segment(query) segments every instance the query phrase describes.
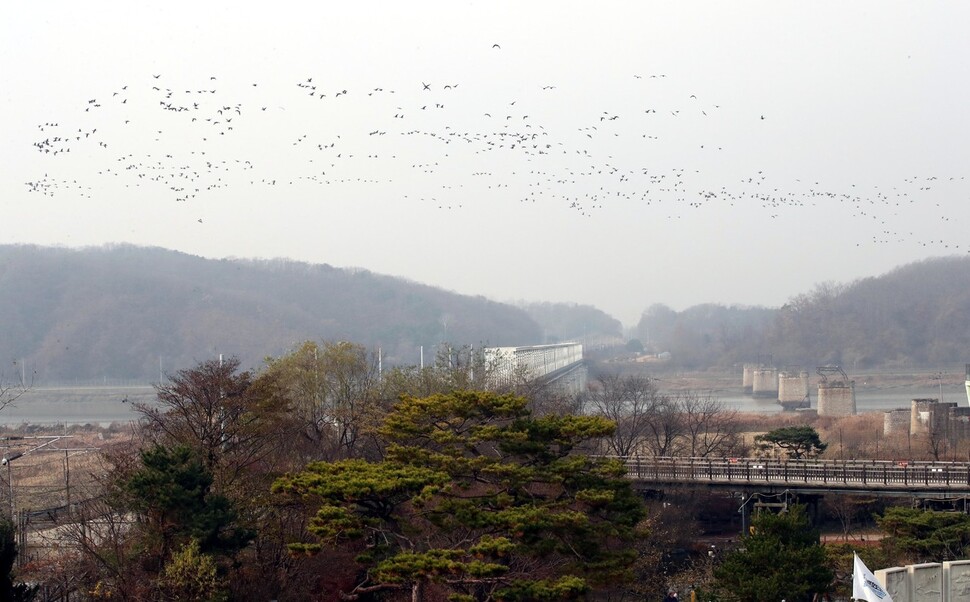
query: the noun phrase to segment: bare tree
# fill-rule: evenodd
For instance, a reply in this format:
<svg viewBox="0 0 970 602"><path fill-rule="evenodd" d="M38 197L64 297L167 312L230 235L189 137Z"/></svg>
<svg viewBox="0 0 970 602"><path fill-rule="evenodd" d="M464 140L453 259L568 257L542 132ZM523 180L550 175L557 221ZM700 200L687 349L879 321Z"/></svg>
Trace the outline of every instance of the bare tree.
<svg viewBox="0 0 970 602"><path fill-rule="evenodd" d="M606 445L609 453L621 456L631 456L639 452L648 437L656 437L658 425L662 422L656 415L663 401L656 386L650 378L640 375L603 374L597 378L597 384L587 397L588 410L616 422L616 429L613 435L607 438Z"/></svg>
<svg viewBox="0 0 970 602"><path fill-rule="evenodd" d="M948 451L948 439L945 426L944 424L939 424L935 421L929 428L926 434L926 447L929 454L935 462L946 458Z"/></svg>
<svg viewBox="0 0 970 602"><path fill-rule="evenodd" d="M193 369L181 370L166 383L156 385L157 402L153 404L135 404L135 409L142 415L146 434L153 442L165 445L186 445L195 451L204 465L222 486L232 483L249 468L260 462L282 444L287 435L280 427L287 408L278 397L263 394L262 387L254 387L251 372L238 372L239 360L233 357L226 360L211 360L203 362Z"/></svg>
<svg viewBox="0 0 970 602"><path fill-rule="evenodd" d="M672 397L660 393L653 379L640 375L603 374L596 380L596 386L587 395L588 410L616 422L616 432L604 442L609 453L622 456L646 453L657 456L667 456L683 453L696 457L726 454L737 449L741 445L737 411L725 409L717 398L688 392Z"/></svg>
<svg viewBox="0 0 970 602"><path fill-rule="evenodd" d="M864 511L875 503L876 498L866 496L842 494L828 495L824 498L825 506L829 511L839 522L842 529L843 540L848 541L850 533L854 530L856 519L863 515Z"/></svg>
<svg viewBox="0 0 970 602"><path fill-rule="evenodd" d="M362 346L346 342L325 344L321 360L323 375L323 390L325 406L332 419L333 436L342 457L358 456L357 449L370 423L367 418L374 414L379 378L377 360Z"/></svg>
<svg viewBox="0 0 970 602"><path fill-rule="evenodd" d="M84 589L98 593L104 597L116 597L121 600L136 600L150 589L150 579L142 566L138 563L136 526L131 517L110 498L98 498L90 501L79 510L74 519L63 528L64 538L72 542L77 555L74 562L66 567Z"/></svg>
<svg viewBox="0 0 970 602"><path fill-rule="evenodd" d="M100 453L100 466L93 474L101 493L72 508L72 519L59 529L60 538L69 542L75 553L64 558L57 565L61 572L71 576L71 584L106 598L110 597L122 600L138 600L151 588L137 549L137 521L127 510L121 484L137 467L137 455L135 451L139 443L137 434L133 432L131 438L126 441L103 447ZM48 575L44 581L65 581L64 576Z"/></svg>
<svg viewBox="0 0 970 602"><path fill-rule="evenodd" d="M1 372L0 375L0 413L9 406L11 406L20 398L31 389L33 382L33 373L29 377L22 371L18 379L12 381L6 380Z"/></svg>
<svg viewBox="0 0 970 602"><path fill-rule="evenodd" d="M711 455L724 456L740 447L740 428L737 409L724 409L719 399L709 395L703 396L689 391L676 398L683 417L683 425L688 440L687 447L690 457L706 457Z"/></svg>
<svg viewBox="0 0 970 602"><path fill-rule="evenodd" d="M684 418L676 399L666 395L659 395L656 403L647 415L647 435L645 442L647 450L654 456L669 456L676 455L682 452L684 445L683 435L686 431Z"/></svg>

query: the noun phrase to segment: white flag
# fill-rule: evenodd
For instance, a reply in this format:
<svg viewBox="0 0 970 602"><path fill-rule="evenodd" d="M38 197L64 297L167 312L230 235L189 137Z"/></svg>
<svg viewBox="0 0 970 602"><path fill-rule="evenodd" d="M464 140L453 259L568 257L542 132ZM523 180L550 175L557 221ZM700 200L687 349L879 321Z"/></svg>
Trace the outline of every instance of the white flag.
<svg viewBox="0 0 970 602"><path fill-rule="evenodd" d="M872 572L867 568L857 554L854 554L853 581L853 590L852 597L857 600L862 600L870 602L892 602L892 598L885 589L876 579Z"/></svg>

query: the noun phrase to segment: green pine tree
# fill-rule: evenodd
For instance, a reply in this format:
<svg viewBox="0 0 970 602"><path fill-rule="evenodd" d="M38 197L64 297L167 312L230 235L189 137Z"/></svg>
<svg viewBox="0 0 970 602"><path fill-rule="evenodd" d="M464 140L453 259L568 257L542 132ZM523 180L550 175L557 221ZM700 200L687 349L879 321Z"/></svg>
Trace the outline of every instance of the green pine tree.
<svg viewBox="0 0 970 602"><path fill-rule="evenodd" d="M716 589L721 600L736 602L777 602L782 599L791 602L810 602L814 594L828 591L835 576L828 567L825 549L820 545L818 531L813 528L803 506L796 505L779 514L761 512L752 519L752 533L743 538L738 549L727 554L714 572Z"/></svg>
<svg viewBox="0 0 970 602"><path fill-rule="evenodd" d="M310 464L303 472L280 479L274 486L275 493L316 500L320 505L309 527L319 540L293 545L293 551L310 553L351 540L366 547L358 560L366 571L349 595L393 589L410 589L417 600L428 583L451 593L453 600L574 600L601 583L627 579L634 555L627 543L643 513L642 504L633 492L619 463L591 458L581 452L583 444L611 433L614 424L597 416L530 416L525 397L473 391L457 391L422 398L404 397L386 418L380 432L390 442L384 461L371 463L360 460Z"/></svg>

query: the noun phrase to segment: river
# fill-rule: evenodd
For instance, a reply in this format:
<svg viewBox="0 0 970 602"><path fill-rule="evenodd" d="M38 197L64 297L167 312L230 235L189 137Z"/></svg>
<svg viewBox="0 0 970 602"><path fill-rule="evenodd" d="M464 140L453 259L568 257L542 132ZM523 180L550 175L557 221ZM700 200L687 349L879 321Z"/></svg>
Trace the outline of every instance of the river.
<svg viewBox="0 0 970 602"><path fill-rule="evenodd" d="M138 415L133 408L134 403L152 403L155 398L155 389L148 385L106 387L38 387L30 390L0 412L0 426L15 426L26 424L48 425L53 424L95 424L105 426L112 423L126 423L137 419ZM911 385L876 388L856 382L856 403L858 412L886 411L899 408L909 408L913 398L937 398L941 395L939 387L922 387ZM695 389L694 393L716 397L725 407L745 412L762 413L782 412L781 406L775 400L754 398L743 393L740 384L737 388ZM945 384L942 388L943 401L956 402L963 407L968 405L964 385ZM816 407L817 397L812 395L812 408Z"/></svg>
<svg viewBox="0 0 970 602"><path fill-rule="evenodd" d="M152 403L155 399L155 389L149 385L89 387L33 387L0 412L0 426L16 426L24 424L48 425L53 424L94 424L106 426L112 423L126 423L137 419L138 415L133 408L134 403Z"/></svg>
<svg viewBox="0 0 970 602"><path fill-rule="evenodd" d="M857 413L884 411L902 408L910 408L912 399L917 398L939 398L941 392L938 387L922 387L910 385L888 388L877 388L860 385L857 381L855 390ZM715 397L726 407L737 409L742 412L771 413L784 411L774 399L755 398L744 394L740 386L735 389L715 389L708 391L699 390L698 393ZM942 389L943 402L955 402L964 407L969 405L964 385L944 385ZM812 389L811 405L813 409L817 408L817 396Z"/></svg>

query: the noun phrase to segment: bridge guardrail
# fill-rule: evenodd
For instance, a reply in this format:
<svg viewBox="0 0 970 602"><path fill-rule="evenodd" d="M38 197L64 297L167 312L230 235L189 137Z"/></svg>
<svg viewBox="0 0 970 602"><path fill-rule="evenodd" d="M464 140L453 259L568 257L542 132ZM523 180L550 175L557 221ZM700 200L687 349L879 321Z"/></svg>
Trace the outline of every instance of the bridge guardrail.
<svg viewBox="0 0 970 602"><path fill-rule="evenodd" d="M894 487L970 490L970 463L958 462L931 462L900 460L848 460L844 461L811 459L795 460L783 460L763 458L706 458L634 457L614 457L624 463L629 477L641 481L699 483L785 484L852 487Z"/></svg>

